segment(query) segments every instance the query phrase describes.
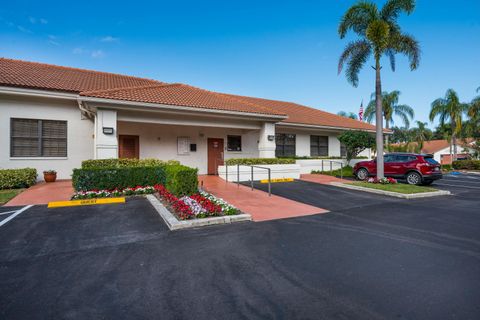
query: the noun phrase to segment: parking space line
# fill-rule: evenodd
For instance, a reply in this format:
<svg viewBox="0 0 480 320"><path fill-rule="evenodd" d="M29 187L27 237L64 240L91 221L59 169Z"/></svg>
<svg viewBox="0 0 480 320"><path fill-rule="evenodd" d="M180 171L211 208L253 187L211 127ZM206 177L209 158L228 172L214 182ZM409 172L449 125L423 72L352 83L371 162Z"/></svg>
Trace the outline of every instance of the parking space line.
<svg viewBox="0 0 480 320"><path fill-rule="evenodd" d="M13 219L20 214L28 209L34 205L28 205L18 210L13 214L0 222L0 227L4 225L8 222Z"/></svg>
<svg viewBox="0 0 480 320"><path fill-rule="evenodd" d="M17 211L16 210L12 211L0 212L0 215L3 215L15 212Z"/></svg>
<svg viewBox="0 0 480 320"><path fill-rule="evenodd" d="M440 183L442 184L438 183L435 183L435 185L442 186L451 186L459 188L465 188L476 189L480 189L480 187L467 186L461 185L448 184Z"/></svg>

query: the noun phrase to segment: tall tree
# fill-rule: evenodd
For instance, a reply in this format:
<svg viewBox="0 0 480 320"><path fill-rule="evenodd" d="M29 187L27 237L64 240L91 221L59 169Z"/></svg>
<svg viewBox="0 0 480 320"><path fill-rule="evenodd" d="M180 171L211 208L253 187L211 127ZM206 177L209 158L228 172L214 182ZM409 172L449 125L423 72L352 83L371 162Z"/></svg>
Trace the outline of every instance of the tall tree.
<svg viewBox="0 0 480 320"><path fill-rule="evenodd" d="M413 119L414 115L414 110L409 106L405 104L399 104L400 91L396 90L391 92L382 92L382 101L383 117L385 120L385 126L388 130L390 128L390 124L394 122L393 119L393 115L398 116L402 121L407 129L410 125L410 119ZM375 93L373 93L371 100L365 109L364 116L367 122L371 123L373 120L376 113L376 104ZM385 142L388 149L389 143L389 138L387 134L385 137Z"/></svg>
<svg viewBox="0 0 480 320"><path fill-rule="evenodd" d="M385 55L389 58L391 69L395 71L395 55L399 53L406 55L409 60L411 70L415 70L418 66L420 57L419 43L411 36L403 33L397 20L401 13L411 14L415 7L415 0L388 0L380 10L374 2L360 1L349 8L342 18L338 30L339 36L343 39L350 30L357 34L360 39L350 42L346 47L340 57L338 65L338 73L340 74L345 64L347 65L345 72L348 81L354 86L358 86L358 74L371 55L373 55L375 76L376 126L377 174L379 178L384 178L383 139L383 124L381 76L381 57Z"/></svg>
<svg viewBox="0 0 480 320"><path fill-rule="evenodd" d="M358 116L354 113L353 112L339 111L337 114L337 115L353 119L357 120L358 118Z"/></svg>
<svg viewBox="0 0 480 320"><path fill-rule="evenodd" d="M463 115L468 109L468 104L460 102L458 94L452 89L448 89L444 98L439 98L432 102L431 107L430 116L429 114L430 121L434 121L437 116L439 119L440 126L444 126L446 122L450 122L451 134L451 138L450 142L451 148L453 147L453 159L456 160L457 156L457 144L456 144L458 135L462 132L462 119Z"/></svg>
<svg viewBox="0 0 480 320"><path fill-rule="evenodd" d="M471 102L469 105L468 110L468 115L470 118L467 122L467 131L469 136L477 137L480 136L480 96L476 96ZM480 92L480 86L478 89L477 87L477 92Z"/></svg>
<svg viewBox="0 0 480 320"><path fill-rule="evenodd" d="M416 123L417 127L413 128L410 130L411 140L415 142L416 142L418 150L420 152L423 148L424 142L431 139L431 138L433 134L431 130L427 128L427 123L419 121L416 121Z"/></svg>

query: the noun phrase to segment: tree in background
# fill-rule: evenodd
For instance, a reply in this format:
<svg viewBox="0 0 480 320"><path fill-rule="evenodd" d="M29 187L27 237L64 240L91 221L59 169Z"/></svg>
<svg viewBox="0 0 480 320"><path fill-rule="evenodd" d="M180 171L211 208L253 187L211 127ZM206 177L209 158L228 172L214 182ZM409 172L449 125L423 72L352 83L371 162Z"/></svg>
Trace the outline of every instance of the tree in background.
<svg viewBox="0 0 480 320"><path fill-rule="evenodd" d="M426 122L416 121L417 127L411 129L410 131L410 135L411 141L415 142L416 144L416 152L421 152L422 149L425 141L431 140L433 134L431 130L427 128L427 124Z"/></svg>
<svg viewBox="0 0 480 320"><path fill-rule="evenodd" d="M393 123L393 115L398 116L402 121L406 128L408 128L410 124L410 120L414 118L414 110L409 106L405 104L399 104L399 99L400 91L395 90L391 92L382 92L383 113L383 117L385 120L385 126L388 130L390 128L390 124ZM365 110L364 115L367 122L371 123L375 117L376 111L376 106L375 93L373 93L372 98ZM385 142L388 150L389 141L389 137L387 134L385 137Z"/></svg>
<svg viewBox="0 0 480 320"><path fill-rule="evenodd" d="M353 119L358 120L358 118L357 114L353 113L354 112L339 111L337 114L337 115Z"/></svg>
<svg viewBox="0 0 480 320"><path fill-rule="evenodd" d="M390 142L393 143L405 143L410 141L410 132L408 128L402 127L397 127L395 126L391 128L391 129L393 133L390 137Z"/></svg>
<svg viewBox="0 0 480 320"><path fill-rule="evenodd" d="M358 87L358 74L371 55L373 55L375 63L374 67L376 76L375 89L376 113L376 139L377 161L377 177L384 178L383 141L383 122L381 76L381 69L380 58L385 55L389 58L391 67L394 72L396 63L395 55L399 53L406 55L409 60L411 70L415 70L418 66L420 58L420 51L418 42L411 36L403 33L397 20L402 13L411 14L415 9L415 0L388 0L380 10L375 3L367 1L359 1L348 9L341 19L338 32L342 40L350 30L357 34L360 39L350 42L346 47L340 57L338 65L338 73L340 74L345 64L347 65L345 72L347 79L354 87Z"/></svg>
<svg viewBox="0 0 480 320"><path fill-rule="evenodd" d="M450 147L451 149L453 144L453 160L457 160L457 144L456 144L458 135L462 132L462 120L463 114L467 112L469 105L461 102L459 98L457 93L452 89L448 89L444 98L439 98L432 102L431 107L430 116L429 114L430 121L434 121L435 118L439 117L439 122L442 127L446 122L450 122L451 134Z"/></svg>
<svg viewBox="0 0 480 320"><path fill-rule="evenodd" d="M363 151L368 148L373 148L375 145L375 140L370 133L364 131L356 130L350 131L345 131L338 136L339 141L345 146L346 152L346 157L347 165L350 165L350 160L356 157Z"/></svg>

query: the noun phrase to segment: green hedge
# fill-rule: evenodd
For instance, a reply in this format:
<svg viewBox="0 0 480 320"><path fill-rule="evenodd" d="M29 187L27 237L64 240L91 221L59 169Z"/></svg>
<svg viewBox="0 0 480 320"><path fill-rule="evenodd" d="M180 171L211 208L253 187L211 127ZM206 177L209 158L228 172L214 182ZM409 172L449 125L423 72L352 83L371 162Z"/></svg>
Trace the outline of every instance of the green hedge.
<svg viewBox="0 0 480 320"><path fill-rule="evenodd" d="M0 189L6 189L25 188L35 184L36 183L37 173L36 169L32 168L25 168L21 169L0 169Z"/></svg>
<svg viewBox="0 0 480 320"><path fill-rule="evenodd" d="M480 170L480 160L456 160L458 161L453 161L453 163L452 165L454 169L473 170Z"/></svg>
<svg viewBox="0 0 480 320"><path fill-rule="evenodd" d="M198 169L196 169L181 165L165 165L166 177L166 183L165 185L166 189L176 196L179 197L186 195L191 195L198 192Z"/></svg>
<svg viewBox="0 0 480 320"><path fill-rule="evenodd" d="M234 159L229 159L225 161L226 166L227 165L261 165L282 164L295 164L295 159L289 158L232 158Z"/></svg>
<svg viewBox="0 0 480 320"><path fill-rule="evenodd" d="M110 168L135 167L150 167L162 165L177 165L181 164L178 161L174 160L165 161L153 158L139 159L124 159L113 158L107 159L86 160L82 162L82 169L87 169Z"/></svg>
<svg viewBox="0 0 480 320"><path fill-rule="evenodd" d="M165 184L166 180L166 173L165 166L146 166L142 167L129 167L113 168L73 169L72 181L75 191L86 191L98 189L99 190L105 189L110 190L117 188L123 188L139 186L152 186L158 184Z"/></svg>

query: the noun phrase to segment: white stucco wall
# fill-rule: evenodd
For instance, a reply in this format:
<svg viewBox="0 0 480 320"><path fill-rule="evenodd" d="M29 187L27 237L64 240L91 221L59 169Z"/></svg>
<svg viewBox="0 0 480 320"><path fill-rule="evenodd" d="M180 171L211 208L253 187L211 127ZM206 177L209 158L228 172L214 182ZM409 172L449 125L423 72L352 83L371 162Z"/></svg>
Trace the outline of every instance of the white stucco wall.
<svg viewBox="0 0 480 320"><path fill-rule="evenodd" d="M150 124L120 121L117 126L118 134L133 135L139 135L139 150L140 158L158 158L164 160L178 160L183 164L191 167L198 168L200 174L206 174L208 165L207 142L208 138L224 138L224 159L237 158L250 158L259 156L258 146L259 130L218 128L194 126L182 126L155 124ZM177 151L177 137L190 137L190 143L197 143L197 152L191 152L187 155L179 155ZM227 135L242 135L242 152L237 152L227 151Z"/></svg>
<svg viewBox="0 0 480 320"><path fill-rule="evenodd" d="M29 167L36 168L38 172L38 179L43 180L43 170L53 169L57 171L57 178L62 179L71 179L72 168L80 167L82 160L93 158L94 147L93 146L93 132L94 125L91 120L81 120L81 114L76 101L63 100L39 98L30 98L6 95L0 95L0 144L1 148L0 157L0 168L22 168ZM67 157L63 158L10 158L10 118L20 118L54 120L60 120L67 121Z"/></svg>

